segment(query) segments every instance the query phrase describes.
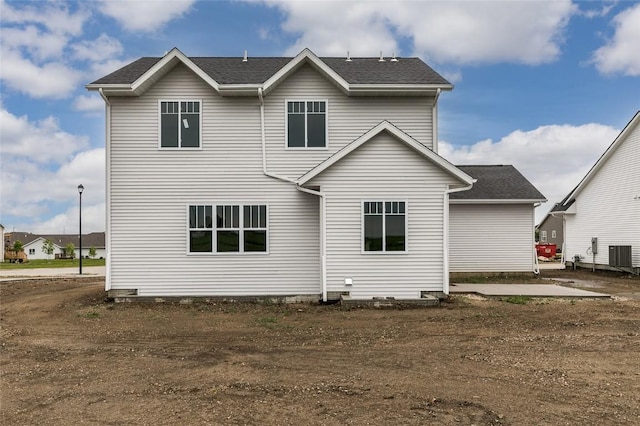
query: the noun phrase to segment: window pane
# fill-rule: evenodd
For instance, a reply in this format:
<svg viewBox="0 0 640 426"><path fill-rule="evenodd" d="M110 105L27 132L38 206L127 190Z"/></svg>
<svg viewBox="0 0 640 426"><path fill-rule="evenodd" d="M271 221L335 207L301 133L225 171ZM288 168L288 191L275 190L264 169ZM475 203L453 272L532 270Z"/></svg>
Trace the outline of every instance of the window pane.
<svg viewBox="0 0 640 426"><path fill-rule="evenodd" d="M386 242L385 251L405 251L405 215L389 215L385 216L386 234Z"/></svg>
<svg viewBox="0 0 640 426"><path fill-rule="evenodd" d="M219 228L223 228L224 226L223 217L224 219L223 212L223 206L217 206L216 210L217 218L217 222L216 227Z"/></svg>
<svg viewBox="0 0 640 426"><path fill-rule="evenodd" d="M288 114L288 147L305 147L305 131L304 114Z"/></svg>
<svg viewBox="0 0 640 426"><path fill-rule="evenodd" d="M189 227L192 228L196 228L196 206L190 206L189 209Z"/></svg>
<svg viewBox="0 0 640 426"><path fill-rule="evenodd" d="M232 219L231 206L224 206L224 228L232 228Z"/></svg>
<svg viewBox="0 0 640 426"><path fill-rule="evenodd" d="M251 226L255 228L259 227L259 210L258 206L253 206L251 207L252 213L252 224Z"/></svg>
<svg viewBox="0 0 640 426"><path fill-rule="evenodd" d="M405 202L400 202L398 203L399 205L399 212L400 214L404 214L405 212Z"/></svg>
<svg viewBox="0 0 640 426"><path fill-rule="evenodd" d="M309 114L307 118L308 134L308 147L326 147L326 137L325 114Z"/></svg>
<svg viewBox="0 0 640 426"><path fill-rule="evenodd" d="M243 226L246 228L251 227L251 206L244 206L244 221Z"/></svg>
<svg viewBox="0 0 640 426"><path fill-rule="evenodd" d="M382 251L382 216L375 215L377 216L366 215L364 218L364 251Z"/></svg>
<svg viewBox="0 0 640 426"><path fill-rule="evenodd" d="M259 205L260 218L259 227L264 228L268 227L267 226L266 223L266 207L265 205L261 205L260 207Z"/></svg>
<svg viewBox="0 0 640 426"><path fill-rule="evenodd" d="M190 231L190 252L212 252L212 231Z"/></svg>
<svg viewBox="0 0 640 426"><path fill-rule="evenodd" d="M217 231L217 252L239 252L239 231Z"/></svg>
<svg viewBox="0 0 640 426"><path fill-rule="evenodd" d="M266 231L244 231L244 252L266 252Z"/></svg>
<svg viewBox="0 0 640 426"><path fill-rule="evenodd" d="M199 124L199 114L182 114L181 117L182 118L181 125L182 126L181 131L182 142L181 145L183 147L199 147L199 137L200 133Z"/></svg>
<svg viewBox="0 0 640 426"><path fill-rule="evenodd" d="M236 206L232 206L233 216L233 221L232 223L234 228L239 228L239 217L240 215L239 210L239 206L235 205Z"/></svg>
<svg viewBox="0 0 640 426"><path fill-rule="evenodd" d="M204 206L197 206L197 228L204 228Z"/></svg>
<svg viewBox="0 0 640 426"><path fill-rule="evenodd" d="M161 147L178 147L178 114L161 114Z"/></svg>
<svg viewBox="0 0 640 426"><path fill-rule="evenodd" d="M205 206L205 227L208 228L212 228L212 219L213 221L212 214L212 206Z"/></svg>

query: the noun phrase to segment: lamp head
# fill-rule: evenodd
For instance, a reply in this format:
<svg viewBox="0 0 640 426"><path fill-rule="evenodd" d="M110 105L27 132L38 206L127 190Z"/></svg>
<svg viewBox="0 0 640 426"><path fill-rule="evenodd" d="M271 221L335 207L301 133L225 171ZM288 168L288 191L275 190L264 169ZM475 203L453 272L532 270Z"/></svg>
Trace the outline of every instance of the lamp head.
<svg viewBox="0 0 640 426"><path fill-rule="evenodd" d="M79 185L78 186L78 191L81 195L84 189L84 186L81 184Z"/></svg>

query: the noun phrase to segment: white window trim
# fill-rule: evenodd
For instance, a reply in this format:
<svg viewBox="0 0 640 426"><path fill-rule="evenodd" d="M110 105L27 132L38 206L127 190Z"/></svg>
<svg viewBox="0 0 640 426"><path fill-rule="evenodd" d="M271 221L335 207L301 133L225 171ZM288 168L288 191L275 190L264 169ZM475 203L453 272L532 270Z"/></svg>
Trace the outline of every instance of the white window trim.
<svg viewBox="0 0 640 426"><path fill-rule="evenodd" d="M185 251L187 256L250 256L255 255L262 256L270 254L270 204L263 201L257 202L240 202L236 201L220 202L206 202L199 202L187 203L185 207L186 217L186 230ZM212 252L190 252L190 232L192 228L189 227L189 207L200 205L211 206L213 214L212 241ZM235 252L219 252L216 250L217 246L217 230L234 230L237 228L218 228L217 225L216 207L221 206L230 206L238 205L240 209L240 215L239 219L240 231L239 242L241 251ZM262 205L266 206L266 251L258 251L244 252L244 230L260 230L263 228L244 228L244 219L243 208L250 205Z"/></svg>
<svg viewBox="0 0 640 426"><path fill-rule="evenodd" d="M557 234L556 230L552 230L551 234L551 238L554 239L556 239L557 238Z"/></svg>
<svg viewBox="0 0 640 426"><path fill-rule="evenodd" d="M547 231L545 230L541 230L540 233L540 242L543 243L547 242Z"/></svg>
<svg viewBox="0 0 640 426"><path fill-rule="evenodd" d="M201 99L171 98L169 99L158 99L157 107L158 123L158 149L165 151L198 151L202 150L203 140L202 134L203 132L202 124L203 110L203 103ZM199 102L200 105L199 110L199 147L162 147L162 122L161 103L164 102ZM179 139L180 137L181 127L179 124ZM179 146L182 142L180 138Z"/></svg>
<svg viewBox="0 0 640 426"><path fill-rule="evenodd" d="M328 99L310 98L292 98L290 99L285 99L284 104L285 126L284 130L285 134L285 150L298 151L323 151L329 149L329 103ZM289 147L288 142L288 119L289 115L288 110L288 102L325 102L325 147L310 147L306 146L302 147ZM305 111L305 137L307 134L307 115ZM305 146L309 142L305 139Z"/></svg>
<svg viewBox="0 0 640 426"><path fill-rule="evenodd" d="M409 202L405 199L399 199L395 197L386 197L382 198L378 198L364 199L360 200L361 231L360 240L361 250L361 254L370 255L404 255L409 253L409 236L408 232L409 214ZM383 212L384 210L384 202L405 202L405 214L404 212L405 219L405 251L385 251L386 233L386 224L384 218L385 214L383 214L383 250L379 251L369 251L365 250L364 242L365 232L365 225L364 220L365 216L364 211L364 206L365 202L383 202Z"/></svg>

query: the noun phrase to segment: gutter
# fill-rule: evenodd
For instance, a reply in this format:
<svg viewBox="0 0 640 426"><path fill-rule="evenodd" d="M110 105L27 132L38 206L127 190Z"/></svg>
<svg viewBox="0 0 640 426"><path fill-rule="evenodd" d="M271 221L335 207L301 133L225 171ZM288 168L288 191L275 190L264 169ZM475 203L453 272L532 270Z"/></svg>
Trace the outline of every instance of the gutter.
<svg viewBox="0 0 640 426"><path fill-rule="evenodd" d="M472 183L464 187L459 188L447 189L443 194L443 292L448 295L449 293L449 194L459 192L470 190L478 179L473 179Z"/></svg>
<svg viewBox="0 0 640 426"><path fill-rule="evenodd" d="M110 197L111 193L110 176L110 135L111 113L111 104L104 92L102 88L98 88L98 92L105 102L106 107L105 114L105 171L106 175L105 184L105 207L106 211L105 236L106 261L105 282L105 291L111 290L111 253L110 222L111 218L110 213Z"/></svg>
<svg viewBox="0 0 640 426"><path fill-rule="evenodd" d="M320 217L321 225L320 242L321 282L322 301L327 303L327 287L326 244L326 193L310 189L300 186L297 181L288 177L275 174L268 171L266 151L266 140L264 110L264 101L263 90L260 86L257 90L260 107L261 140L262 146L262 167L264 175L282 181L293 184L298 191L318 196L321 198L321 208Z"/></svg>

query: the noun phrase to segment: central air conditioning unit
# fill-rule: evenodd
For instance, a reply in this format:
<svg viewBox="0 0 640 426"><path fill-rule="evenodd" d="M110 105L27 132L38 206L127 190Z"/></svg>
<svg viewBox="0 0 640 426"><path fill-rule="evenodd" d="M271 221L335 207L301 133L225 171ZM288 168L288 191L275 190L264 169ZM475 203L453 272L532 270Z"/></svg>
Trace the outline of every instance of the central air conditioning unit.
<svg viewBox="0 0 640 426"><path fill-rule="evenodd" d="M609 266L616 267L632 267L632 246L628 245L623 246L609 246Z"/></svg>

